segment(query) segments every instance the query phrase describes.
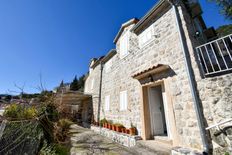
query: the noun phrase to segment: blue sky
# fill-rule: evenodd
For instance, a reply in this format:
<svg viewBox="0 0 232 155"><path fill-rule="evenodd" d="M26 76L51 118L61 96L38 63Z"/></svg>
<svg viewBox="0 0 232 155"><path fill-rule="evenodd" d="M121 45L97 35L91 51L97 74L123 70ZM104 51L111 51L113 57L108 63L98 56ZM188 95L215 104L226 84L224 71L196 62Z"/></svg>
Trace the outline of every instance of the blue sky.
<svg viewBox="0 0 232 155"><path fill-rule="evenodd" d="M155 4L156 0L119 0L115 1L111 0L0 0L0 52L1 56L0 65L0 93L6 93L7 89L14 90L18 90L14 87L14 83L21 85L25 84L25 92L37 92L35 88L39 83L39 74L42 73L43 81L47 89L51 89L60 83L62 79L66 82L71 81L75 75L79 76L87 72L89 62L92 57L98 57L105 54L112 48L114 48L113 40L119 29L121 24L131 18L136 17L140 18ZM221 25L231 23L231 21L227 21L218 13L218 9L213 3L209 3L205 0L200 0L204 12L203 16L206 22L207 26L213 26L217 27Z"/></svg>

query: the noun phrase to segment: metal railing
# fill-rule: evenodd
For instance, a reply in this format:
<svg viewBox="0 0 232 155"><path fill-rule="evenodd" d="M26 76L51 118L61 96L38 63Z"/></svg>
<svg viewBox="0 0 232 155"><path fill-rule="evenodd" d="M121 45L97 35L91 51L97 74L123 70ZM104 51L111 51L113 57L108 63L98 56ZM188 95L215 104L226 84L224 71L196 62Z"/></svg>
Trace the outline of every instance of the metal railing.
<svg viewBox="0 0 232 155"><path fill-rule="evenodd" d="M213 74L225 72L230 71L232 70L232 34L226 36L212 41L197 47L196 48L197 53L203 69L205 75L213 75Z"/></svg>
<svg viewBox="0 0 232 155"><path fill-rule="evenodd" d="M211 126L207 127L206 130L208 130L215 127L219 130L221 129L218 127L227 123L232 122L232 119L228 119L228 120L221 122Z"/></svg>

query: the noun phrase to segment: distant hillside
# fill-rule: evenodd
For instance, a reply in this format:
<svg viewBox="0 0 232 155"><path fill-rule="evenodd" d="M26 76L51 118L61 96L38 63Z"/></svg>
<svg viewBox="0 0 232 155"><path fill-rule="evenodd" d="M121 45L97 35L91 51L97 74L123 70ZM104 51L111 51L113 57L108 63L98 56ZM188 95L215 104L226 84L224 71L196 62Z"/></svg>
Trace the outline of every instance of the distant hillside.
<svg viewBox="0 0 232 155"><path fill-rule="evenodd" d="M230 25L224 25L217 28L216 31L219 37L229 35L227 34L232 34L232 24L228 24Z"/></svg>

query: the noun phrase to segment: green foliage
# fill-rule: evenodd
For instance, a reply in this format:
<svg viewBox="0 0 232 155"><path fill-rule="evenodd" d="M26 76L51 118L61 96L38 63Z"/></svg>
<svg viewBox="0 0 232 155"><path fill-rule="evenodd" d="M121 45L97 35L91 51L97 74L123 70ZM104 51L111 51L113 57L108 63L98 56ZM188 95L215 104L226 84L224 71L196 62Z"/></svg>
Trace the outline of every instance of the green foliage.
<svg viewBox="0 0 232 155"><path fill-rule="evenodd" d="M56 155L56 151L54 147L55 146L49 145L45 140L42 148L41 148L39 153L37 154L42 155Z"/></svg>
<svg viewBox="0 0 232 155"><path fill-rule="evenodd" d="M3 115L9 118L24 119L31 119L36 117L38 113L38 111L34 108L36 107L24 107L21 105L13 104L8 107L6 109Z"/></svg>
<svg viewBox="0 0 232 155"><path fill-rule="evenodd" d="M232 1L230 0L210 0L208 1L215 2L220 8L220 13L224 15L227 19L232 20Z"/></svg>
<svg viewBox="0 0 232 155"><path fill-rule="evenodd" d="M232 34L232 24L228 24L230 25L224 25L219 27L216 31L219 37L220 35L220 37L225 36L231 34Z"/></svg>
<svg viewBox="0 0 232 155"><path fill-rule="evenodd" d="M68 147L58 144L49 144L45 141L44 140L43 146L40 151L39 154L40 155L68 155L69 153L69 151Z"/></svg>
<svg viewBox="0 0 232 155"><path fill-rule="evenodd" d="M115 123L114 125L118 127L125 127L123 125L119 123Z"/></svg>
<svg viewBox="0 0 232 155"><path fill-rule="evenodd" d="M79 83L76 76L75 77L71 84L70 85L70 90L76 91L79 90L80 86L79 87Z"/></svg>
<svg viewBox="0 0 232 155"><path fill-rule="evenodd" d="M60 119L58 122L58 126L62 128L62 130L68 130L71 125L74 123L68 119Z"/></svg>
<svg viewBox="0 0 232 155"><path fill-rule="evenodd" d="M69 148L65 146L59 144L55 144L54 147L56 151L56 154L59 155L68 155L69 153Z"/></svg>
<svg viewBox="0 0 232 155"><path fill-rule="evenodd" d="M68 133L70 126L74 123L68 119L60 119L57 123L55 127L54 134L55 139L59 142L63 142L66 141L67 136L68 138Z"/></svg>
<svg viewBox="0 0 232 155"><path fill-rule="evenodd" d="M100 124L102 127L103 124L109 122L104 118L100 120Z"/></svg>
<svg viewBox="0 0 232 155"><path fill-rule="evenodd" d="M85 75L82 75L78 80L76 76L75 77L71 84L70 85L70 90L77 91L83 91L84 89L84 81Z"/></svg>
<svg viewBox="0 0 232 155"><path fill-rule="evenodd" d="M225 154L226 155L230 155L227 151Z"/></svg>

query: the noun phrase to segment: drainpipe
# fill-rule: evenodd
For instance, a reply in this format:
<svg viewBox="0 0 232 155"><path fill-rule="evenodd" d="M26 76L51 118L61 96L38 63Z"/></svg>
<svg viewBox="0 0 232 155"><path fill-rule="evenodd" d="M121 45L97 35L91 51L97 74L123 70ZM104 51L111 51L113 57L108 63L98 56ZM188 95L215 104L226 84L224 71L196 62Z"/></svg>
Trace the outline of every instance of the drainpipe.
<svg viewBox="0 0 232 155"><path fill-rule="evenodd" d="M181 43L181 46L184 57L185 66L187 73L188 78L190 86L191 92L193 99L194 106L196 113L200 134L202 140L204 152L202 153L206 155L209 153L209 145L207 140L206 131L204 126L202 110L201 112L200 107L200 103L199 99L197 95L197 89L195 86L194 82L195 82L193 77L194 77L192 70L189 54L189 52L185 38L185 36L181 22L181 21L177 6L172 2L169 0L168 1L172 6L173 11L174 11L176 23L178 30L179 35Z"/></svg>
<svg viewBox="0 0 232 155"><path fill-rule="evenodd" d="M101 102L102 88L102 79L103 67L103 63L101 60L100 65L100 81L99 92L99 96L98 109L98 118L97 119L99 123L100 121L100 112L101 108L100 110L101 106Z"/></svg>

